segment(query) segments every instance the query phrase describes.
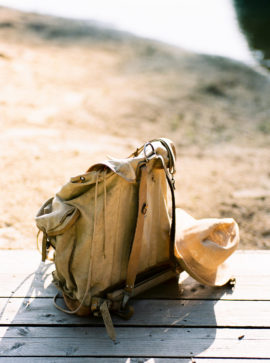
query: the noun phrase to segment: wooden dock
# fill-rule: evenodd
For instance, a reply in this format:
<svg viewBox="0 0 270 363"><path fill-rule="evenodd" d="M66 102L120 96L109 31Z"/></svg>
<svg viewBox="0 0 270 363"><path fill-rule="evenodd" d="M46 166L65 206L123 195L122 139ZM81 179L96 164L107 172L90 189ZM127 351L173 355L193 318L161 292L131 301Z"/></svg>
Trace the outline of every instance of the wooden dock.
<svg viewBox="0 0 270 363"><path fill-rule="evenodd" d="M154 363L196 362L203 363L218 363L222 361L243 363L256 361L263 362L270 362L270 251L238 251L232 258L236 280L236 287L212 288L203 286L193 280L185 273L181 273L181 285L176 280L172 280L149 291L132 302L135 310L134 316L128 321L113 317L117 335L116 345L109 339L100 318L81 318L63 313L55 309L51 300L57 291L51 282L51 272L54 268L52 263L41 263L39 254L34 251L11 251L1 250L0 255L0 362L29 363L54 362L59 363L63 362L82 363L90 362L127 363L143 362Z"/></svg>

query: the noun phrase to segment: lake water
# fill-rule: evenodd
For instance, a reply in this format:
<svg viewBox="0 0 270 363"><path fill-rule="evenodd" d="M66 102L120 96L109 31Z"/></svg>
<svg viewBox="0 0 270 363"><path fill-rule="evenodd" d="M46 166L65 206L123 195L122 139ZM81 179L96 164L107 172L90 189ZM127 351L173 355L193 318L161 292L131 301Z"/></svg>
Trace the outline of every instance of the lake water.
<svg viewBox="0 0 270 363"><path fill-rule="evenodd" d="M99 21L121 30L129 31L140 36L160 40L196 52L223 56L235 59L253 65L255 61L248 47L247 42L238 25L235 11L232 0L75 0L0 0L0 5L17 8L22 10L73 18L86 19Z"/></svg>

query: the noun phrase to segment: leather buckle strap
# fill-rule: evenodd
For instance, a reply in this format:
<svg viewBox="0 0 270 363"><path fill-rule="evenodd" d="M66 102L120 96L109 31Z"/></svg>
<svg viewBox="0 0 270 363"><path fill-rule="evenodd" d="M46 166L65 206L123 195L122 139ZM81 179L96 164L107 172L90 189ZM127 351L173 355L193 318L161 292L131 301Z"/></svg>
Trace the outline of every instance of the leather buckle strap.
<svg viewBox="0 0 270 363"><path fill-rule="evenodd" d="M122 306L124 308L127 302L131 296L134 286L138 270L140 260L142 241L144 227L144 223L147 213L147 167L145 163L140 166L141 173L141 177L139 191L139 199L138 208L137 223L134 237L128 265L126 283L124 290L124 294Z"/></svg>
<svg viewBox="0 0 270 363"><path fill-rule="evenodd" d="M140 260L144 223L147 212L147 162L153 157L159 158L161 161L171 193L172 205L172 218L170 234L170 260L172 264L172 268L175 272L179 264L174 255L175 229L175 201L174 188L175 188L173 175L175 172L175 157L174 152L171 147L167 142L166 139L155 139L144 145L144 152L146 161L139 165L140 174L139 201L137 223L131 252L128 264L126 283L124 290L122 304L123 309L132 295L137 274ZM169 159L169 164L167 169L163 157L155 153L155 150L152 144L153 141L160 141L167 151ZM152 147L152 153L148 156L146 150L147 146Z"/></svg>

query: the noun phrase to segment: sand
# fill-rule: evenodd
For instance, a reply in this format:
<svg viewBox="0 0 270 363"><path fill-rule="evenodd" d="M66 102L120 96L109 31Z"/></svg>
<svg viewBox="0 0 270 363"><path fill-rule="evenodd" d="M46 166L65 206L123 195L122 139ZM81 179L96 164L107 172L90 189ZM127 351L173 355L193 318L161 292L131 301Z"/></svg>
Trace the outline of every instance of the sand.
<svg viewBox="0 0 270 363"><path fill-rule="evenodd" d="M36 248L36 231L34 217L42 203L50 197L71 177L85 171L92 163L106 159L108 155L116 157L125 157L146 141L156 137L169 137L174 141L178 154L177 163L176 190L177 206L184 208L196 218L213 217L234 217L239 224L241 235L240 248L270 249L270 76L262 68L253 69L243 64L225 58L195 54L161 43L138 38L130 34L104 28L95 23L75 21L19 12L0 7L0 118L1 122L0 145L1 160L0 191L0 249Z"/></svg>

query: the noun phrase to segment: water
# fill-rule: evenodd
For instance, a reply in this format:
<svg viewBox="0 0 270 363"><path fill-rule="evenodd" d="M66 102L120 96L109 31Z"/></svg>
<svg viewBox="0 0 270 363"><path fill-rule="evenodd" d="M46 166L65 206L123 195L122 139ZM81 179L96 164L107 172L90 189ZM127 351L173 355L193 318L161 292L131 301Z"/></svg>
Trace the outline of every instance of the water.
<svg viewBox="0 0 270 363"><path fill-rule="evenodd" d="M239 24L247 39L249 46L253 51L254 56L262 65L269 69L270 69L270 29L269 25L270 13L270 0L234 0L234 4L236 11Z"/></svg>
<svg viewBox="0 0 270 363"><path fill-rule="evenodd" d="M196 52L229 57L250 64L255 64L254 58L251 53L246 39L240 30L232 0L108 0L48 0L44 1L30 0L0 0L0 5L17 8L22 10L73 18L97 20L118 29L129 31L137 35L159 40Z"/></svg>

